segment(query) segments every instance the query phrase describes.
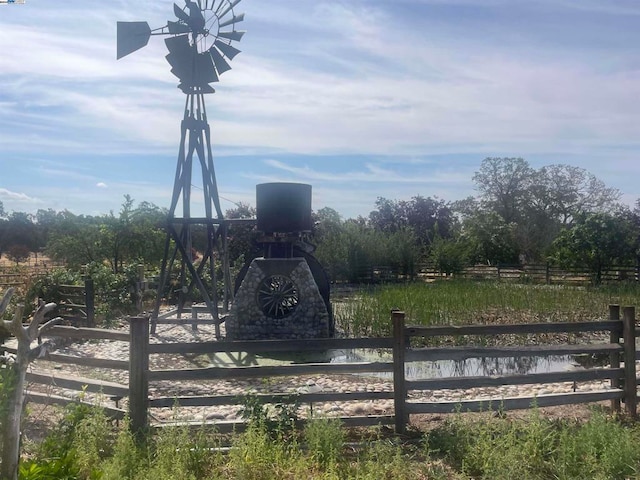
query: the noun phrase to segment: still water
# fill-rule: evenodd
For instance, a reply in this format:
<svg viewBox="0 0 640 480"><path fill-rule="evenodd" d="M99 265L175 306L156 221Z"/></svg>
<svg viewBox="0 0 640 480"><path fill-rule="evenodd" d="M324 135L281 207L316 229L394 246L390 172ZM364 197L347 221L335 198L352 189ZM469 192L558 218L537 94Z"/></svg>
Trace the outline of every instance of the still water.
<svg viewBox="0 0 640 480"><path fill-rule="evenodd" d="M477 376L526 374L559 372L584 368L596 364L601 364L607 359L595 359L590 356L579 356L522 357L492 358L473 358L461 361L444 360L440 361L422 361L407 363L405 367L406 378L411 380L420 379ZM392 360L391 354L372 350L343 350L332 352L330 363L369 362L386 362ZM381 373L369 373L365 375L391 379L392 373L385 372Z"/></svg>

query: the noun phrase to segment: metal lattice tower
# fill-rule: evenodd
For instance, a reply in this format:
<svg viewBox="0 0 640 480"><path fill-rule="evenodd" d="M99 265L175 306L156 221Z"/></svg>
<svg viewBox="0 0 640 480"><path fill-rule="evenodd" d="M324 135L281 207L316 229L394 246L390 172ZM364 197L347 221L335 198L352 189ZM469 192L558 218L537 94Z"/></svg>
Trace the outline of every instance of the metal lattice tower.
<svg viewBox="0 0 640 480"><path fill-rule="evenodd" d="M205 303L214 320L218 337L220 319L219 315L215 259L217 254L222 264L225 307L231 294L231 281L226 253L227 228L220 205L211 146L211 131L205 105L205 95L216 92L209 84L218 82L221 74L231 69L229 63L240 51L231 44L240 41L245 32L236 30L236 25L244 20L244 14L236 14L234 9L241 0L185 0L185 7L173 6L177 21L168 21L165 26L152 30L147 22L117 22L117 59L121 58L147 45L151 35L163 35L169 52L166 58L171 67L171 71L180 81L178 86L186 96L177 165L167 225L167 236L156 303L152 317L152 330L156 327L161 301L170 289L178 293L178 316L196 291ZM192 217L192 187L202 190L204 217ZM196 229L205 232L206 240L202 257L197 263L193 247L193 234ZM194 185L194 175L200 172L202 187ZM177 279L171 279L177 259Z"/></svg>

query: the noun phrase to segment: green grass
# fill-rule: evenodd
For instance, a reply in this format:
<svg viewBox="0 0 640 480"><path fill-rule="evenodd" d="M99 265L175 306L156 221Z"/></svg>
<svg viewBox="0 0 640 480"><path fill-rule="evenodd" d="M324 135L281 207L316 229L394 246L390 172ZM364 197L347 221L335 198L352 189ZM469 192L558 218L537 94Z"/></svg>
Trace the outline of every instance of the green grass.
<svg viewBox="0 0 640 480"><path fill-rule="evenodd" d="M390 310L397 308L406 312L408 324L417 325L509 324L529 322L546 322L602 320L608 318L608 304L635 305L640 304L640 286L633 284L625 284L596 287L585 287L525 285L502 282L480 282L456 280L431 283L418 283L365 288L358 292L353 299L340 304L335 311L336 324L339 331L351 336L385 336L391 334Z"/></svg>
<svg viewBox="0 0 640 480"><path fill-rule="evenodd" d="M556 479L560 480L607 479L611 480L636 478L640 470L640 430L637 425L627 426L597 413L587 422L582 424L571 420L544 420L537 411L533 410L528 419L516 421L498 418L479 420L459 415L453 417L441 427L429 432L427 444L432 456L439 456L456 471L464 474L466 478L504 480L517 478L536 480Z"/></svg>
<svg viewBox="0 0 640 480"><path fill-rule="evenodd" d="M66 429L63 433L73 432L69 450L41 450L21 465L20 480L67 479L137 480L210 479L264 480L310 479L315 480L380 479L409 480L514 479L609 479L614 480L636 478L640 469L640 427L636 424L625 425L618 420L595 412L588 421L548 420L535 409L524 419L499 418L453 414L438 427L426 432L413 431L410 438L398 438L375 429L347 431L338 420L315 419L293 435L275 435L261 422L252 422L246 432L225 438L231 448L225 455L219 448L222 437L204 429L191 430L181 427L168 427L138 442L124 427L117 428L97 409L79 420L72 430ZM52 432L53 439L61 432Z"/></svg>

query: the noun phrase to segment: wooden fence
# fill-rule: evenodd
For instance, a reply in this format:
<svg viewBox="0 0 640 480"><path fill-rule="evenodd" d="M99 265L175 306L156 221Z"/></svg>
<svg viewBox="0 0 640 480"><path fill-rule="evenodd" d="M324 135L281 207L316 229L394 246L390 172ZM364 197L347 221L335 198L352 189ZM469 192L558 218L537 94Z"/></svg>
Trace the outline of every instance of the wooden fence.
<svg viewBox="0 0 640 480"><path fill-rule="evenodd" d="M149 399L150 384L163 381L173 382L248 379L261 379L278 376L387 374L393 381L393 391L371 391L296 393L295 400L300 403L339 402L393 400L394 414L342 417L343 422L350 427L392 423L398 433L405 432L412 414L524 409L536 405L541 407L594 402L609 400L613 409L619 410L623 401L627 413L635 418L637 402L635 308L625 306L621 319L619 306L611 306L609 320L592 322L420 327L405 325L405 314L399 311L392 312L393 333L392 337L306 340L222 341L191 343L149 343L149 317L131 317L129 333L86 328L56 327L49 335L70 338L96 339L129 342L129 359L118 360L74 357L52 353L47 359L62 363L72 363L83 366L129 370L129 386L120 384L70 376L30 374L29 381L82 391L99 392L119 399L128 395L131 427L135 432L147 429L150 410L156 408L231 405L239 404L243 400L236 395L189 396L159 396ZM610 359L608 367L559 372L416 379L406 379L406 369L412 362L449 360L458 361L473 358L542 357L605 353ZM333 349L384 349L392 352L392 360L350 363L311 363L273 366L249 366L176 369L150 369L150 355L234 353L315 352ZM419 392L426 393L433 390L459 390L521 385L541 385L564 382L577 383L597 380L608 382L608 388L498 399L494 401L475 399L455 401L426 401ZM450 346L422 347L414 339L421 338L472 336L476 338L502 336L568 333L577 334L593 332L608 332L608 342L573 344L549 344L518 346ZM255 396L263 403L285 403L291 400L291 394L264 394ZM72 400L39 394L30 396L31 401L64 403ZM241 428L241 421L216 421L219 432ZM107 409L111 415L121 418L125 412L118 408Z"/></svg>
<svg viewBox="0 0 640 480"><path fill-rule="evenodd" d="M57 290L60 297L57 308L56 314L63 317L74 325L83 324L90 328L95 326L95 296L94 283L91 278L87 278L83 285L58 285Z"/></svg>
<svg viewBox="0 0 640 480"><path fill-rule="evenodd" d="M441 271L434 265L425 263L416 265L413 272L403 272L400 268L392 266L363 266L357 273L357 279L359 283L390 283L407 281L418 278L432 280L451 277L478 280L494 280L541 284L582 285L587 285L593 282L593 273L587 268L562 268L549 263L539 264L513 265L509 264L487 265L482 264L465 266L462 270L452 275L448 275ZM612 266L607 267L601 272L600 281L604 283L625 282L640 282L640 264L634 266L630 265Z"/></svg>

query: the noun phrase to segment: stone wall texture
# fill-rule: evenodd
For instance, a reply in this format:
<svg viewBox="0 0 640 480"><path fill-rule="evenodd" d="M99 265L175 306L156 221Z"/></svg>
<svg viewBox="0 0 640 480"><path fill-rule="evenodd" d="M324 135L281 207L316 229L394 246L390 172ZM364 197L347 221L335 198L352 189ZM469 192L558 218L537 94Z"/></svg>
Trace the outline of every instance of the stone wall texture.
<svg viewBox="0 0 640 480"><path fill-rule="evenodd" d="M325 338L329 337L330 327L330 316L307 263L304 258L277 259L258 259L253 260L237 293L226 321L226 335L228 340L291 339ZM278 319L265 314L258 299L258 292L264 280L275 275L291 281L297 292L297 305L287 314Z"/></svg>

